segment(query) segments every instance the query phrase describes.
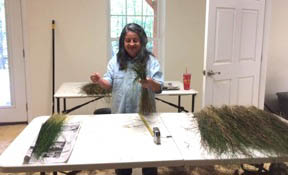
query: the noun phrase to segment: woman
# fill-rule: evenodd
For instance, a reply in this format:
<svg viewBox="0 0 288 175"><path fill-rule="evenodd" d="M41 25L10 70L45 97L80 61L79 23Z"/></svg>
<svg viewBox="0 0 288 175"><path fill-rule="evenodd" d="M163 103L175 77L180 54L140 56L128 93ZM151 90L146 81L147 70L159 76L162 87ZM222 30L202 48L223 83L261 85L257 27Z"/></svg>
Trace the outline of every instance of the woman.
<svg viewBox="0 0 288 175"><path fill-rule="evenodd" d="M116 56L115 56L108 62L107 71L102 78L99 73L93 73L90 78L93 83L98 83L102 87L106 89L112 88L112 113L136 113L140 110L138 108L141 95L141 88L146 88L151 96L153 109L154 113L156 109L155 102L154 93L160 93L163 85L163 75L160 69L160 65L151 52L147 50L146 46L148 41L145 31L140 25L133 23L129 23L123 29L119 41L119 50ZM138 64L146 66L146 80L140 80L139 83L134 81L137 73L132 69ZM144 175L157 175L157 168L143 168L142 171ZM116 169L116 175L129 175L132 173L132 169Z"/></svg>

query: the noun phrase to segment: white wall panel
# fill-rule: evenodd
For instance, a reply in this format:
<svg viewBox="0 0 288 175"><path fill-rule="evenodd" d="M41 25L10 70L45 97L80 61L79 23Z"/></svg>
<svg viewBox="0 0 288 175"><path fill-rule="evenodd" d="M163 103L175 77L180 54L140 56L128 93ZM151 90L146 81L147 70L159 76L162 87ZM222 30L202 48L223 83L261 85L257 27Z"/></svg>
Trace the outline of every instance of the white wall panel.
<svg viewBox="0 0 288 175"><path fill-rule="evenodd" d="M238 94L237 100L237 104L246 105L252 105L253 103L253 95L254 83L254 79L251 75L251 77L246 77L240 78L238 79L238 83L237 92L238 90L237 96Z"/></svg>
<svg viewBox="0 0 288 175"><path fill-rule="evenodd" d="M256 52L255 54L256 49L257 29L258 11L256 10L242 10L241 15L242 13L242 17L241 24L242 24L241 29L240 56L239 60L255 60Z"/></svg>
<svg viewBox="0 0 288 175"><path fill-rule="evenodd" d="M214 81L213 94L213 104L216 106L224 104L230 104L231 85L231 81L229 78L228 80L224 80Z"/></svg>
<svg viewBox="0 0 288 175"><path fill-rule="evenodd" d="M235 9L223 8L216 8L217 13L216 18L216 36L215 47L216 45L215 52L215 58L214 62L217 64L218 63L227 63L232 62L233 47L234 33L234 27L235 13Z"/></svg>

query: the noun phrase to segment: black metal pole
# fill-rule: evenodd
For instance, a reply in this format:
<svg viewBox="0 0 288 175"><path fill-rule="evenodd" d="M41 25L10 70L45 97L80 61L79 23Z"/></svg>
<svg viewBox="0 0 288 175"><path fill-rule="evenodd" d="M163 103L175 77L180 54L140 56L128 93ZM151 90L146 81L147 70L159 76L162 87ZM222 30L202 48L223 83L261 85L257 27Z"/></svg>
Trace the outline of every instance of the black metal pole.
<svg viewBox="0 0 288 175"><path fill-rule="evenodd" d="M54 97L55 91L55 20L52 20L52 114L54 114L55 106L54 108L55 101Z"/></svg>

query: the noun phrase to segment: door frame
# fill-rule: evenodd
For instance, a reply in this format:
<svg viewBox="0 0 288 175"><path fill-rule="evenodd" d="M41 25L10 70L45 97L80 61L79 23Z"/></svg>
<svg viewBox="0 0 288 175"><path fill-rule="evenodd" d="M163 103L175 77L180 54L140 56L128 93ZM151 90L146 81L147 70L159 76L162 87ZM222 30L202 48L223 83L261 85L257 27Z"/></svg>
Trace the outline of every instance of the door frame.
<svg viewBox="0 0 288 175"><path fill-rule="evenodd" d="M29 28L28 24L29 20L28 15L28 5L27 7L28 0L19 0L21 1L22 23L23 42L25 54L25 66L26 72L25 70L26 90L26 94L27 112L27 121L29 124L31 120L32 122L33 117L30 109L32 109L31 102L32 102L32 98L29 90L31 89L31 84L27 82L31 82L29 76L29 55L30 55L29 52Z"/></svg>
<svg viewBox="0 0 288 175"><path fill-rule="evenodd" d="M265 92L266 86L266 81L267 63L268 59L269 41L269 36L270 28L271 18L272 0L266 0L265 4L264 25L263 37L262 50L262 55L260 69L259 86L258 107L261 109L265 108L264 107ZM209 9L210 1L214 1L212 0L206 0L206 8L205 29L205 38L204 55L203 70L206 70L207 48L206 44L208 35L208 27ZM205 93L206 76L204 74L203 77L203 93ZM202 108L206 107L205 106L205 94L203 94L202 99Z"/></svg>
<svg viewBox="0 0 288 175"><path fill-rule="evenodd" d="M267 64L268 60L269 42L269 36L270 30L271 18L272 12L271 14L272 8L272 0L266 0L265 7L264 26L263 37L262 54L262 58L260 70L260 78L259 97L258 101L259 107L260 109L264 109L265 92L266 86L266 80Z"/></svg>

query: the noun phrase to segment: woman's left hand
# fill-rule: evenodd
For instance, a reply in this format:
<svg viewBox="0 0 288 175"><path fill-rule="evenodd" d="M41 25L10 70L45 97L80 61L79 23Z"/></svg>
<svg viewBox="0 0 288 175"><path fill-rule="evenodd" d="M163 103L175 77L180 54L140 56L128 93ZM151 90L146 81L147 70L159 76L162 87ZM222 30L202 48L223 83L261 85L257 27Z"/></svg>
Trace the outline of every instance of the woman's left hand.
<svg viewBox="0 0 288 175"><path fill-rule="evenodd" d="M155 81L151 78L146 78L146 80L140 80L140 84L141 83L143 88L149 88L153 90L151 91L158 92L161 90L161 87L159 83Z"/></svg>

